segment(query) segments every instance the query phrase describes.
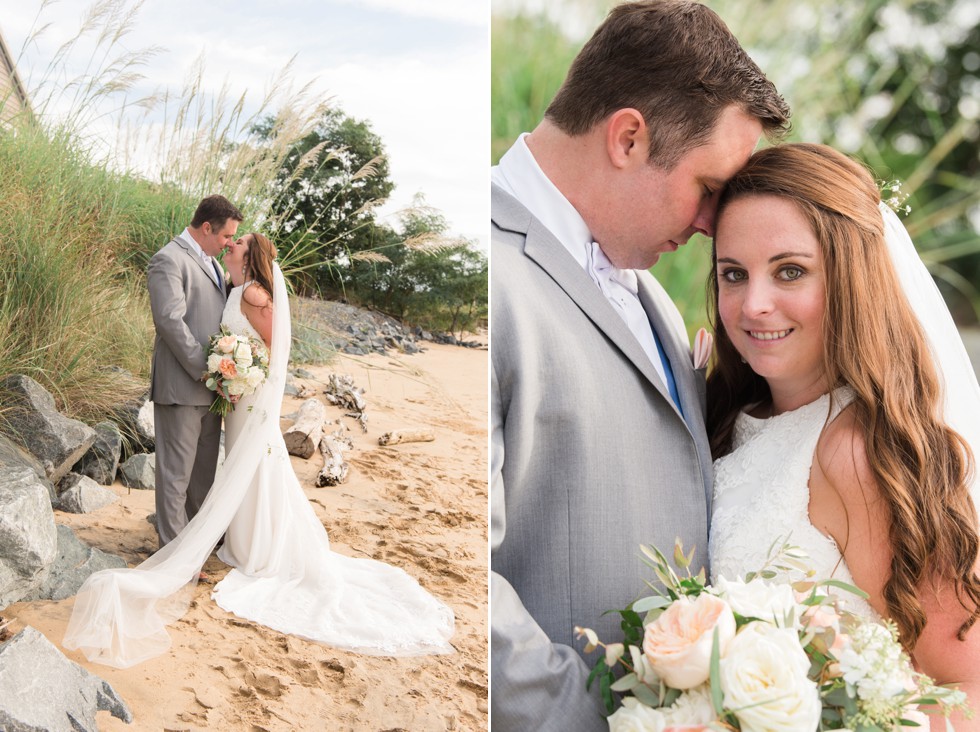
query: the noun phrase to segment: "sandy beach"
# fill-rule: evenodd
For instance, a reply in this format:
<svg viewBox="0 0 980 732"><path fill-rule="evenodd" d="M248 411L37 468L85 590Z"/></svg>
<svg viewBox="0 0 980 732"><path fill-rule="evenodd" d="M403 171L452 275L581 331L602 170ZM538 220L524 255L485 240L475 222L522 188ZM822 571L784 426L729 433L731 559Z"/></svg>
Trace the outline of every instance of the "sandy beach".
<svg viewBox="0 0 980 732"><path fill-rule="evenodd" d="M90 663L78 652L66 655L110 683L131 708L135 718L130 726L99 712L100 730L378 730L480 730L488 728L487 489L487 350L431 344L426 352L414 355L339 356L330 366L307 368L317 378L296 380L316 389L321 399L329 373L350 374L367 399L367 434L351 419L344 419L355 447L346 455L351 468L347 481L338 487L315 488L313 481L323 457L293 458L294 468L337 553L370 557L401 567L453 610L456 617L455 654L401 659L361 656L286 635L238 619L214 605L207 581L199 584L189 613L170 628L173 645L169 653L125 671ZM156 532L145 519L153 510L153 492L128 489L116 482L119 501L88 516L56 512L56 520L72 527L83 541L124 558L133 567L156 549ZM60 648L74 599L57 602L16 603L3 611L13 633L30 624ZM433 432L435 441L378 446L379 435L399 428ZM220 580L229 568L212 555L204 568L212 584ZM285 397L283 415L295 412L304 399ZM342 409L327 404L328 419L342 418Z"/></svg>

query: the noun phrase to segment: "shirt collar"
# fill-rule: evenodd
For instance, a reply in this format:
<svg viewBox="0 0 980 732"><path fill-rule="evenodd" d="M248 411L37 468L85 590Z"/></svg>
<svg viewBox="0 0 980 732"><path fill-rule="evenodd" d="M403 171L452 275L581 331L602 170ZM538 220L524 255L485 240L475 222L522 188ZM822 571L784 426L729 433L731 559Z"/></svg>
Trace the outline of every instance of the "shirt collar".
<svg viewBox="0 0 980 732"><path fill-rule="evenodd" d="M491 170L491 181L516 198L555 236L583 268L587 268L593 239L588 227L581 215L541 169L527 145L525 139L528 133L523 133L509 150Z"/></svg>
<svg viewBox="0 0 980 732"><path fill-rule="evenodd" d="M194 252L203 259L210 261L210 255L206 254L192 235L188 227L185 229L180 236L181 239L188 243Z"/></svg>

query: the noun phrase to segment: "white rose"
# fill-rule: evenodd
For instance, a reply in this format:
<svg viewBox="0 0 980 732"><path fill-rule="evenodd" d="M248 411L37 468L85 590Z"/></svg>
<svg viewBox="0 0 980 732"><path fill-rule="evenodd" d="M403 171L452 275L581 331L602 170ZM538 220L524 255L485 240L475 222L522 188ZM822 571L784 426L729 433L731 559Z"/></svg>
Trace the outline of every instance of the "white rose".
<svg viewBox="0 0 980 732"><path fill-rule="evenodd" d="M807 677L810 663L800 644L797 631L786 628L778 628L766 622L752 622L742 628L728 646L727 652L720 662L720 674L725 708L733 711L741 724L742 732L783 732L787 730L816 730L821 716L821 702L816 684Z"/></svg>
<svg viewBox="0 0 980 732"><path fill-rule="evenodd" d="M722 655L736 632L735 620L731 609L725 601L706 592L693 600L685 595L675 601L653 622L646 626L643 643L643 651L652 668L668 686L681 690L693 688L705 682L709 677L714 628L719 630L719 648Z"/></svg>
<svg viewBox="0 0 980 732"><path fill-rule="evenodd" d="M246 378L246 383L251 390L255 390L263 381L266 378L264 373L259 367L251 367L247 373Z"/></svg>
<svg viewBox="0 0 980 732"><path fill-rule="evenodd" d="M706 683L682 693L670 708L661 709L668 725L677 726L695 726L706 725L717 718L711 699L710 688Z"/></svg>
<svg viewBox="0 0 980 732"><path fill-rule="evenodd" d="M207 366L207 371L211 373L215 373L219 372L220 364L222 360L222 355L219 353L213 353L208 357Z"/></svg>
<svg viewBox="0 0 980 732"><path fill-rule="evenodd" d="M733 611L744 617L755 618L771 622L780 627L787 627L786 619L792 612L793 620L791 627L799 628L800 614L792 587L787 583L770 583L758 578L746 583L741 578L730 580L720 576L714 583L714 587L729 604Z"/></svg>
<svg viewBox="0 0 980 732"><path fill-rule="evenodd" d="M229 395L236 395L240 396L244 394L246 389L246 380L242 378L237 378L224 382Z"/></svg>
<svg viewBox="0 0 980 732"><path fill-rule="evenodd" d="M626 697L623 701L623 705L607 718L610 732L663 732L666 725L663 715L659 711L646 706L633 697Z"/></svg>
<svg viewBox="0 0 980 732"><path fill-rule="evenodd" d="M253 361L252 352L250 346L246 343L240 343L235 347L234 358L237 366L241 369L246 369L252 365Z"/></svg>

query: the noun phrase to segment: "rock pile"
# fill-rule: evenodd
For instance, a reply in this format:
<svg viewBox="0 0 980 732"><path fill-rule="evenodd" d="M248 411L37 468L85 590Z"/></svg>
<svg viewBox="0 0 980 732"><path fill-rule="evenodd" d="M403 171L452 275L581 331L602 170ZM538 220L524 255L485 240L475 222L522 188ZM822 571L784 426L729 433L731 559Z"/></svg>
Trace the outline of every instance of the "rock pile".
<svg viewBox="0 0 980 732"><path fill-rule="evenodd" d="M60 600L75 595L87 576L101 569L127 566L124 560L83 544L69 527L55 524L54 508L74 512L94 511L117 499L115 495L88 477L91 473L111 483L120 455L121 441L107 424L97 430L57 412L53 397L42 386L27 376L17 375L0 380L3 395L4 419L8 435L0 434L0 610L22 600ZM129 723L133 716L109 685L72 662L30 626L0 647L0 729L96 730L96 711L105 710Z"/></svg>

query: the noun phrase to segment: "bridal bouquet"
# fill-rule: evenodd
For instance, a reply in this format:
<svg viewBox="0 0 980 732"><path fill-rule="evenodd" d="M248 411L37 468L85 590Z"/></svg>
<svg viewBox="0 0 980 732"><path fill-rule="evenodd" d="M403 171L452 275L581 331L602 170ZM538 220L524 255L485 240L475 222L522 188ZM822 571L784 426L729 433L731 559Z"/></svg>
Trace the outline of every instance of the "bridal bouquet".
<svg viewBox="0 0 980 732"><path fill-rule="evenodd" d="M222 324L220 332L210 338L210 349L205 376L207 388L218 393L210 407L210 411L224 416L235 407L231 400L231 396L245 396L253 393L269 374L268 351L265 345L259 341L246 335L232 333Z"/></svg>
<svg viewBox="0 0 980 732"><path fill-rule="evenodd" d="M954 708L966 709L966 695L914 671L900 643L894 624L878 623L847 611L837 596L826 591L831 585L866 598L861 590L836 580L809 580L792 584L771 582L779 570L806 569L801 551L787 545L772 553L765 567L738 580L721 579L707 586L703 572L692 576L689 570L692 554L685 556L679 541L674 551L674 563L688 575L680 579L656 547L640 547L664 588L650 585L655 592L620 612L626 642L603 644L591 629L575 628L579 638L587 638L587 653L601 646L605 652L591 672L589 686L597 680L608 712L610 732L663 732L674 729L756 732L838 730L890 732L904 725L919 726L909 718L919 704L932 705L947 717ZM622 695L622 705L615 711L614 691Z"/></svg>

